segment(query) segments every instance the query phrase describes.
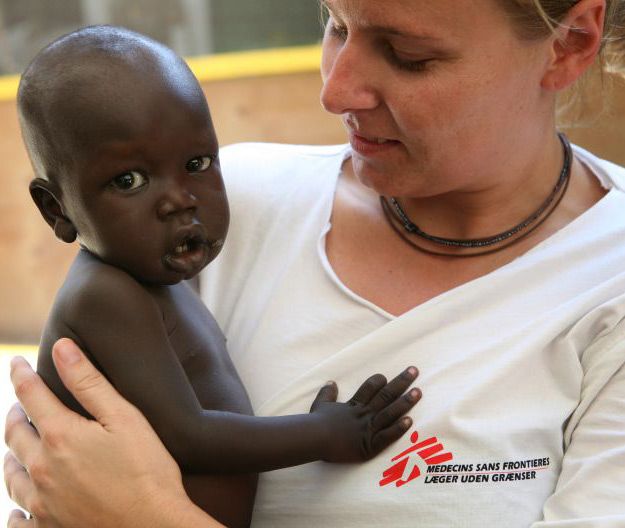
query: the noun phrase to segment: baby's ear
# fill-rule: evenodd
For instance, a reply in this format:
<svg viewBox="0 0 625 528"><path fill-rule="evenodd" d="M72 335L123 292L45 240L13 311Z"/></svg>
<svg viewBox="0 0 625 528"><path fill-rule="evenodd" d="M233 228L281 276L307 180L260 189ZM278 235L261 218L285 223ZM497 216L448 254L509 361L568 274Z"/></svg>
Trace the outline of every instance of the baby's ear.
<svg viewBox="0 0 625 528"><path fill-rule="evenodd" d="M57 238L67 243L71 243L75 241L77 236L77 231L72 222L64 215L62 206L60 201L57 197L58 191L55 185L48 181L36 177L29 185L29 190L32 198L46 222L52 227Z"/></svg>

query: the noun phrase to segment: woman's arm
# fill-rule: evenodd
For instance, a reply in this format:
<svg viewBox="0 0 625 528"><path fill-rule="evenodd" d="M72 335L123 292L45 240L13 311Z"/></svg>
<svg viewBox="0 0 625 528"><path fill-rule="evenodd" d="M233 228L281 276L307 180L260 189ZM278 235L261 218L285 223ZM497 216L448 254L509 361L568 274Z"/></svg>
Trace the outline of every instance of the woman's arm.
<svg viewBox="0 0 625 528"><path fill-rule="evenodd" d="M179 469L148 423L136 408L123 399L70 340L61 340L55 346L53 352L54 361L63 382L85 409L95 417L95 421L88 420L65 408L23 359L17 358L12 362L11 379L22 407L15 405L7 416L5 440L11 451L5 458L4 470L6 486L12 499L37 517L37 527L85 528L136 528L144 526L159 528L213 528L222 526L193 505L184 492ZM8 523L9 528L34 527L35 521L26 519L20 512L13 512ZM29 416L35 428L28 423Z"/></svg>
<svg viewBox="0 0 625 528"><path fill-rule="evenodd" d="M533 524L531 528L620 528L625 526L625 322L621 322L613 331L601 337L584 351L582 359L584 374L580 403L570 420L565 432L565 450L560 475L553 494L545 502L542 520Z"/></svg>

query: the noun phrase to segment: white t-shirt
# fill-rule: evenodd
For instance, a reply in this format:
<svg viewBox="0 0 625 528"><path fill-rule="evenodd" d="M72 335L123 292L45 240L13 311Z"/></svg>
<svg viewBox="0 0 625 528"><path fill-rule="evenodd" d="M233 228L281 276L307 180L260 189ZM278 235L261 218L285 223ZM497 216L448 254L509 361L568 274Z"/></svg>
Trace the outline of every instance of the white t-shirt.
<svg viewBox="0 0 625 528"><path fill-rule="evenodd" d="M333 465L320 462L261 475L253 527L333 527L380 526L405 527L625 527L625 262L625 170L576 148L576 156L593 169L609 192L594 207L519 258L493 272L444 293L396 318L350 291L334 274L324 250L338 173L350 150L346 146L312 147L242 143L222 150L221 161L232 210L231 228L223 253L201 276L202 296L227 335L230 352L259 416L307 412L318 389L329 379L338 381L341 399L349 398L364 379L377 371L391 377L413 363L421 372L417 383L424 396L412 412L413 429L379 456L363 465Z"/></svg>

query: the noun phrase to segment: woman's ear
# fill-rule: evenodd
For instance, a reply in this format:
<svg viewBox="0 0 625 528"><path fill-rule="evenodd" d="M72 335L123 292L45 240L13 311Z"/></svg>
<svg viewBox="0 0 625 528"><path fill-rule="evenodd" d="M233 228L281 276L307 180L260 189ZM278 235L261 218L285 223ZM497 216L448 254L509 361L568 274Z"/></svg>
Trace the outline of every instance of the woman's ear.
<svg viewBox="0 0 625 528"><path fill-rule="evenodd" d="M44 219L52 228L57 238L67 243L71 243L75 241L77 237L77 231L72 222L64 215L62 206L60 201L57 197L58 192L55 185L50 182L39 178L30 181L29 190L32 198Z"/></svg>
<svg viewBox="0 0 625 528"><path fill-rule="evenodd" d="M541 84L544 89L551 91L560 91L572 85L593 63L601 46L604 24L606 5L605 0L580 0L569 12L556 29L557 38L553 40L550 63Z"/></svg>

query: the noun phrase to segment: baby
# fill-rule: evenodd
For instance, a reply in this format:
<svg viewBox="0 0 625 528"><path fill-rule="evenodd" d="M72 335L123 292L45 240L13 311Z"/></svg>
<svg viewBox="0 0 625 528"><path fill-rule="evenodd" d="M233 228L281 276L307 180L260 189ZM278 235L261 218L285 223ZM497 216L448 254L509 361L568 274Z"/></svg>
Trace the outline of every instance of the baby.
<svg viewBox="0 0 625 528"><path fill-rule="evenodd" d="M389 383L380 374L367 379L348 403L336 403L337 387L332 382L321 388L308 414L279 417L254 417L248 396L227 353L225 339L213 317L184 280L192 278L219 254L228 230L229 210L219 165L217 140L203 92L184 61L163 45L123 28L103 26L82 29L57 40L40 52L22 76L18 95L19 115L24 139L36 176L29 186L32 198L57 237L68 244L77 239L81 246L54 304L40 344L38 371L52 390L72 409L87 414L61 384L51 361L51 347L60 336L72 337L123 395L143 412L181 467L188 495L203 509L228 526L249 526L259 472L316 461L347 462L367 460L399 438L412 424L405 415L421 396L417 388L404 394L418 373L412 366Z"/></svg>

